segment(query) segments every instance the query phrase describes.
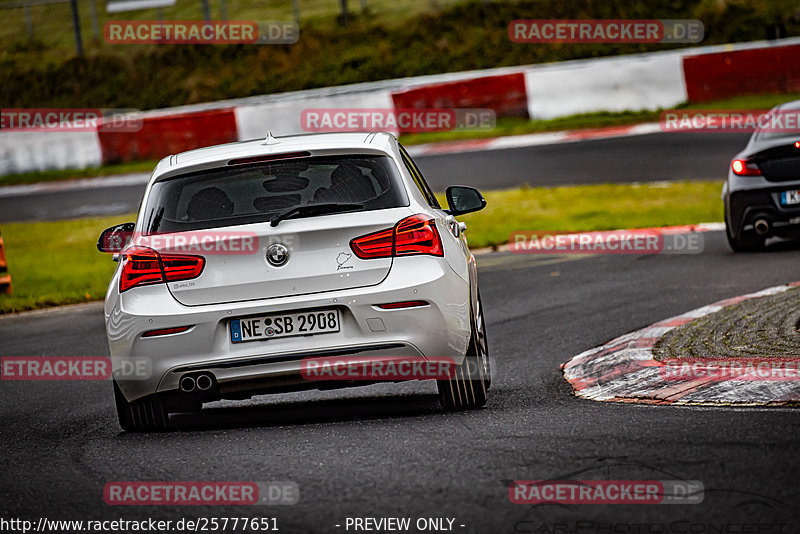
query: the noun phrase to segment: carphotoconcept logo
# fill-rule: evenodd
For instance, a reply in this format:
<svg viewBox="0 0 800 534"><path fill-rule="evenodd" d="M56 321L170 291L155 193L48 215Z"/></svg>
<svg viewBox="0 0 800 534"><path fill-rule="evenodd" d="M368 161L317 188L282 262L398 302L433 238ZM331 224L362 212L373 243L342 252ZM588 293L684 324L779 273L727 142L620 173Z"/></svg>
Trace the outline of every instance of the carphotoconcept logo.
<svg viewBox="0 0 800 534"><path fill-rule="evenodd" d="M209 21L187 20L172 21L154 20L117 20L106 22L104 26L104 38L108 44L295 44L299 38L299 27L295 21Z"/></svg>
<svg viewBox="0 0 800 534"><path fill-rule="evenodd" d="M493 129L496 124L496 116L494 110L488 109L449 108L310 108L301 112L301 127L306 132L350 132L387 130L408 133L439 132L463 129Z"/></svg>
<svg viewBox="0 0 800 534"><path fill-rule="evenodd" d="M509 250L514 253L525 254L693 254L702 253L704 246L704 239L702 233L667 233L661 229L634 229L630 230L595 231L587 232L551 231L513 231L509 238Z"/></svg>
<svg viewBox="0 0 800 534"><path fill-rule="evenodd" d="M614 43L618 44L631 43L700 43L704 37L704 26L702 21L694 19L655 19L651 20L601 19L518 19L511 22L508 27L508 34L511 41L517 43Z"/></svg>
<svg viewBox="0 0 800 534"><path fill-rule="evenodd" d="M502 480L504 492L511 503L527 505L525 518L515 523L509 533L584 533L673 534L702 533L787 532L784 517L794 516L796 507L767 496L756 493L750 488L743 490L708 487L703 481L682 478L661 469L634 463L601 463L556 477L531 480ZM652 506L645 515L638 514L635 521L626 520L625 514L609 514L610 509L626 510L629 505ZM652 505L690 505L663 508L666 512L656 511ZM714 518L704 518L710 508L722 512Z"/></svg>
<svg viewBox="0 0 800 534"><path fill-rule="evenodd" d="M138 111L127 109L73 108L1 108L0 113L0 131L5 132L134 132L141 130L143 122Z"/></svg>

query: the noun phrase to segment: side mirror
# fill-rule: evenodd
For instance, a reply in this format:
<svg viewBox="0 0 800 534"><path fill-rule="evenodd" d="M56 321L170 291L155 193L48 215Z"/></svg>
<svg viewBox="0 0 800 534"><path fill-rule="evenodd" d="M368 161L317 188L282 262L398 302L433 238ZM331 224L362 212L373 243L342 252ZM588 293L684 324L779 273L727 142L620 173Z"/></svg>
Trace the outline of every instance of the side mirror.
<svg viewBox="0 0 800 534"><path fill-rule="evenodd" d="M448 213L455 216L477 211L483 209L486 205L486 201L480 192L476 188L465 186L450 186L446 188L446 197L449 208Z"/></svg>
<svg viewBox="0 0 800 534"><path fill-rule="evenodd" d="M135 223L123 223L106 229L101 234L97 243L97 247L100 252L107 253L118 253L128 245L132 238L135 227Z"/></svg>

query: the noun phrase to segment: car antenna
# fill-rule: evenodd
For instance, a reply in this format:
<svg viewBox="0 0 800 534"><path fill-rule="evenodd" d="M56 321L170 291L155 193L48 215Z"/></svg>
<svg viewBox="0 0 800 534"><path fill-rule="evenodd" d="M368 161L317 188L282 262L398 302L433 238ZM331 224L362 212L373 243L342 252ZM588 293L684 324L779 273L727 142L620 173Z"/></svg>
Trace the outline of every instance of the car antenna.
<svg viewBox="0 0 800 534"><path fill-rule="evenodd" d="M278 144L281 142L273 136L271 131L268 131L267 135L262 145L271 145Z"/></svg>

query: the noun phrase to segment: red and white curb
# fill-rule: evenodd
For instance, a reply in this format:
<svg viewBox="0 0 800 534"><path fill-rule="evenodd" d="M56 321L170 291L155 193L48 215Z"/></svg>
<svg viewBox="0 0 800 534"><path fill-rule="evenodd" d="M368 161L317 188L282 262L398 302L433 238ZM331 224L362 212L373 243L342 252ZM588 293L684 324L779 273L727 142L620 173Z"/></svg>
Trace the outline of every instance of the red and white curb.
<svg viewBox="0 0 800 534"><path fill-rule="evenodd" d="M799 286L800 281L789 284L773 287L749 294L724 300L654 324L612 340L601 346L581 353L562 365L563 374L572 387L576 396L597 401L632 402L654 404L697 405L711 405L726 404L749 405L782 404L800 401L800 381L796 379L772 379L768 381L750 381L693 376L685 379L665 378L664 368L665 364L654 359L653 348L666 333L693 320L716 312L726 307L746 300L780 293Z"/></svg>
<svg viewBox="0 0 800 534"><path fill-rule="evenodd" d="M592 140L597 140L659 133L663 132L660 123L644 123L632 125L587 129L516 135L486 139L479 139L414 145L406 147L408 152L414 157L423 156L519 148Z"/></svg>

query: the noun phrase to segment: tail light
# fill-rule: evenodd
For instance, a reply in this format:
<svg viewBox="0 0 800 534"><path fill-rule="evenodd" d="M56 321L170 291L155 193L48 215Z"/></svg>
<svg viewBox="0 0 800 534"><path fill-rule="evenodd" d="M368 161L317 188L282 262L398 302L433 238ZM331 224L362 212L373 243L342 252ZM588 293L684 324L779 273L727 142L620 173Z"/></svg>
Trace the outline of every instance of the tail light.
<svg viewBox="0 0 800 534"><path fill-rule="evenodd" d="M119 286L121 292L135 287L189 279L195 278L200 275L204 267L205 259L199 256L185 255L162 255L152 249L145 247L132 247L122 253L123 263Z"/></svg>
<svg viewBox="0 0 800 534"><path fill-rule="evenodd" d="M443 256L443 245L433 219L421 214L417 214L401 220L394 227L369 234L353 239L350 244L352 250L360 259L367 259L424 254L438 256Z"/></svg>
<svg viewBox="0 0 800 534"><path fill-rule="evenodd" d="M229 160L227 164L230 166L260 163L271 161L311 157L311 153L307 152L294 152L292 153L286 153L270 155L265 155L241 158Z"/></svg>
<svg viewBox="0 0 800 534"><path fill-rule="evenodd" d="M753 161L749 160L736 159L731 162L731 167L734 173L734 174L742 176L750 176L761 175L761 171L758 167Z"/></svg>

